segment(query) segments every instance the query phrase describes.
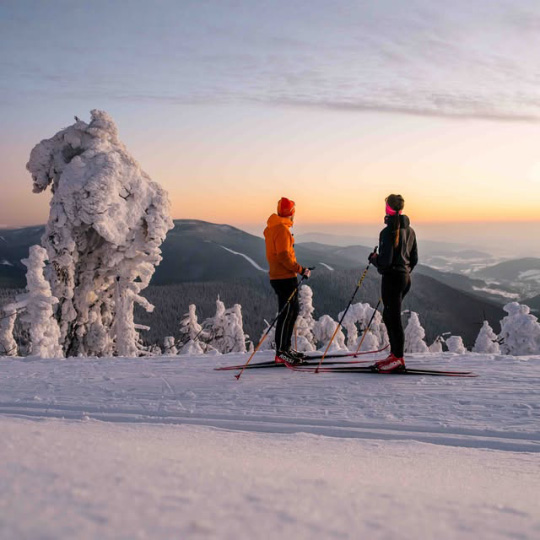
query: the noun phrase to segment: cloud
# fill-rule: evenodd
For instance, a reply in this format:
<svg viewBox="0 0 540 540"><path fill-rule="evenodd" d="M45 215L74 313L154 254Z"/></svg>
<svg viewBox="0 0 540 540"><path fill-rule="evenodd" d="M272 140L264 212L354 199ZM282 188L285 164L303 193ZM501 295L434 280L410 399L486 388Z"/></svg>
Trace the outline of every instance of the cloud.
<svg viewBox="0 0 540 540"><path fill-rule="evenodd" d="M429 0L380 0L376 2L338 2L329 10L328 3L320 0L289 2L277 0L269 7L256 2L240 1L229 3L211 1L180 6L173 2L165 3L160 11L134 8L127 23L122 9L108 9L104 36L93 46L81 49L75 10L40 14L52 28L45 36L34 31L30 23L2 41L6 52L0 66L5 76L0 93L13 99L20 93L27 100L29 93L62 99L67 96L167 103L171 104L248 103L319 108L361 113L367 111L459 118L474 118L524 122L540 120L540 86L537 75L540 62L540 5L527 0L455 0L446 4ZM103 4L98 3L92 11L84 14L88 21L101 20ZM130 25L138 28L145 19L144 33L134 32ZM55 24L62 23L63 32L54 32Z"/></svg>

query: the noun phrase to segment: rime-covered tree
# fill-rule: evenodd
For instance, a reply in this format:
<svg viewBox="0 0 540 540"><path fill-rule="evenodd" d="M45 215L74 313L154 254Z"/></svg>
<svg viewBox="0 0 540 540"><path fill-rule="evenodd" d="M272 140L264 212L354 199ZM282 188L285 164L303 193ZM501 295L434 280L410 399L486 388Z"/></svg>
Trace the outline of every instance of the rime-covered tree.
<svg viewBox="0 0 540 540"><path fill-rule="evenodd" d="M178 350L175 344L175 338L172 336L166 336L164 339L164 346L163 355L166 356L175 356L178 354Z"/></svg>
<svg viewBox="0 0 540 540"><path fill-rule="evenodd" d="M357 346L359 337L357 323L362 324L365 318L364 314L365 312L364 304L360 303L349 305L348 311L343 318L344 310L338 314L338 321L343 317L342 326L345 331L347 337L346 342L348 349L355 350Z"/></svg>
<svg viewBox="0 0 540 540"><path fill-rule="evenodd" d="M17 305L12 303L4 306L0 310L0 356L16 356L18 353L18 347L13 335L14 328L17 314Z"/></svg>
<svg viewBox="0 0 540 540"><path fill-rule="evenodd" d="M314 326L313 332L316 340L318 342L321 349L326 348L336 329L338 323L332 319L329 315L324 315L318 319ZM340 327L336 335L329 350L333 351L338 350L347 350L345 343L345 337Z"/></svg>
<svg viewBox="0 0 540 540"><path fill-rule="evenodd" d="M528 306L515 302L511 302L502 308L509 314L501 320L501 332L499 336L501 343L501 353L513 355L531 355L540 354L540 325L537 318L531 314Z"/></svg>
<svg viewBox="0 0 540 540"><path fill-rule="evenodd" d="M315 325L315 320L313 316L314 309L313 304L313 293L311 288L304 284L299 289L299 314L296 321L295 330L296 349L300 352L310 352L315 350L315 339L313 333L313 329Z"/></svg>
<svg viewBox="0 0 540 540"><path fill-rule="evenodd" d="M246 352L246 342L249 336L244 334L241 307L238 303L231 308L226 309L224 303L218 298L216 301L216 312L214 317L206 320L203 326L209 329L209 345L218 351L223 354L233 352Z"/></svg>
<svg viewBox="0 0 540 540"><path fill-rule="evenodd" d="M20 319L28 324L30 336L30 355L45 358L52 358L63 357L63 352L60 343L60 330L53 313L53 306L58 303L58 299L52 295L50 284L44 277L44 270L47 257L47 252L41 246L33 245L29 251L29 257L21 261L27 268L26 280L27 279L26 293L17 296L17 302L25 307Z"/></svg>
<svg viewBox="0 0 540 540"><path fill-rule="evenodd" d="M405 347L404 349L406 353L421 353L428 352L428 348L425 339L425 331L421 324L417 313L412 311L411 311L408 323L405 329Z"/></svg>
<svg viewBox="0 0 540 540"><path fill-rule="evenodd" d="M264 341L259 348L260 351L271 350L275 349L275 330L276 326L275 324L270 330L267 336ZM270 323L264 319L265 327L261 335L261 340L264 335L268 330Z"/></svg>
<svg viewBox="0 0 540 540"><path fill-rule="evenodd" d="M227 309L225 312L225 319L226 323L225 328L225 343L227 348L226 352L239 352L243 353L246 352L246 342L249 337L244 333L242 313L240 304L236 304L231 308Z"/></svg>
<svg viewBox="0 0 540 540"><path fill-rule="evenodd" d="M196 304L189 304L188 313L184 314L183 318L180 323L180 330L182 346L180 350L180 354L185 354L194 355L203 353L203 341L207 339L208 333L204 331L202 327L198 322L198 318L196 314Z"/></svg>
<svg viewBox="0 0 540 540"><path fill-rule="evenodd" d="M429 352L434 353L441 353L443 352L443 348L444 338L441 336L437 336L433 342L429 347Z"/></svg>
<svg viewBox="0 0 540 540"><path fill-rule="evenodd" d="M467 352L466 348L461 337L459 336L450 336L445 340L448 348L448 351L454 353L463 354Z"/></svg>
<svg viewBox="0 0 540 540"><path fill-rule="evenodd" d="M137 333L133 319L133 307L136 302L148 310L151 306L139 293L146 288L161 257L160 247L173 223L169 216L169 205L166 192L143 171L119 139L117 129L112 119L104 111L92 110L89 124L79 121L35 146L31 153L27 168L33 176L34 192L39 193L51 187L50 215L42 241L50 260L50 270L47 275L53 294L59 301L56 311L61 333L61 341L65 354L70 356L105 355L115 354L126 356L137 354L139 350Z"/></svg>
<svg viewBox="0 0 540 540"><path fill-rule="evenodd" d="M472 351L477 353L496 354L500 354L500 348L497 337L490 325L488 321L484 321L482 326L477 337Z"/></svg>

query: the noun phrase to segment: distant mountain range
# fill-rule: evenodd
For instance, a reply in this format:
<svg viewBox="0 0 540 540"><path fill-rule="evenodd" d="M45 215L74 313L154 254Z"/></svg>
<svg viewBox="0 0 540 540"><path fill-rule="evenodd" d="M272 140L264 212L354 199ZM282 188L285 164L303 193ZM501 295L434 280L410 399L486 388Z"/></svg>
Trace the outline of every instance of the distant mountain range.
<svg viewBox="0 0 540 540"><path fill-rule="evenodd" d="M139 321L152 327L152 331L145 337L150 341L161 340L164 335L176 335L180 316L187 311L189 303L197 304L200 318L212 315L218 293L229 304L239 302L243 307L247 331L256 339L263 329L263 319L271 320L275 313L275 300L268 283L264 240L233 227L194 220L175 220L175 226L162 246L163 260L145 294L157 305L154 314L137 313ZM502 302L495 303L486 293L474 291L486 286L485 282L419 265L413 275L413 287L405 302L405 308L418 311L430 342L440 333L449 331L462 336L468 345L472 345L485 316L498 332L498 323L505 314L500 307ZM327 312L335 318L347 304L360 274L367 264L367 257L373 248L362 246L332 246L314 242L304 242L296 245L297 258L302 265L316 267L309 284L314 292L314 302L317 317ZM27 256L29 246L40 242L44 227L31 227L15 230L0 230L0 277L0 287L22 287L25 283L25 268L19 260ZM376 304L379 297L380 276L372 269L355 300Z"/></svg>

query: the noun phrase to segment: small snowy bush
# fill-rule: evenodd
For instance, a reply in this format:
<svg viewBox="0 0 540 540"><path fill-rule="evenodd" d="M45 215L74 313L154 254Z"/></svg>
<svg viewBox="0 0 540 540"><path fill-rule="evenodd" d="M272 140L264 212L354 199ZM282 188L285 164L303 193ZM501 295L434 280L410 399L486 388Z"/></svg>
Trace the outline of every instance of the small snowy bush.
<svg viewBox="0 0 540 540"><path fill-rule="evenodd" d="M463 354L467 352L466 348L461 337L459 336L451 336L446 339L446 344L448 348L448 351L454 353Z"/></svg>
<svg viewBox="0 0 540 540"><path fill-rule="evenodd" d="M477 337L472 351L477 353L496 354L500 354L500 348L497 337L490 325L488 321L484 321L479 333Z"/></svg>
<svg viewBox="0 0 540 540"><path fill-rule="evenodd" d="M540 325L537 318L531 314L528 306L520 304L516 302L511 302L502 308L509 314L501 320L501 332L499 336L501 343L501 353L513 355L529 355L540 354Z"/></svg>
<svg viewBox="0 0 540 540"><path fill-rule="evenodd" d="M429 350L425 341L424 342L425 334L425 329L421 326L417 312L411 311L408 323L405 329L405 347L404 349L406 353L423 353Z"/></svg>

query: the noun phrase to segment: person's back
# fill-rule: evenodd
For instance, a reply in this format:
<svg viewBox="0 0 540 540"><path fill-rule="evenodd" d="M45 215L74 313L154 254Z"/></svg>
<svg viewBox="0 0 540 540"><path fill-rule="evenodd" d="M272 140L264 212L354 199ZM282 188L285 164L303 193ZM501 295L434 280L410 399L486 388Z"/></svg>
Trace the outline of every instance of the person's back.
<svg viewBox="0 0 540 540"><path fill-rule="evenodd" d="M301 359L295 351L291 351L291 340L295 322L299 311L297 273L309 277L310 270L301 266L296 260L294 249L294 240L290 229L293 225L295 209L295 202L283 197L278 201L277 212L268 217L267 226L264 233L269 271L270 283L277 296L279 316L277 320L275 336L276 348L275 362L297 363Z"/></svg>

